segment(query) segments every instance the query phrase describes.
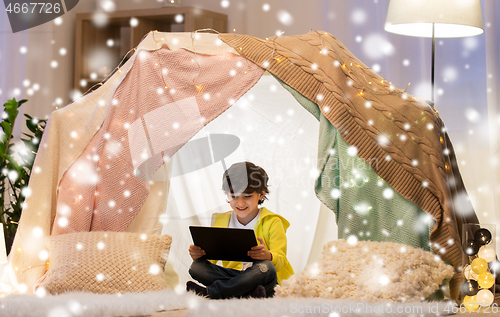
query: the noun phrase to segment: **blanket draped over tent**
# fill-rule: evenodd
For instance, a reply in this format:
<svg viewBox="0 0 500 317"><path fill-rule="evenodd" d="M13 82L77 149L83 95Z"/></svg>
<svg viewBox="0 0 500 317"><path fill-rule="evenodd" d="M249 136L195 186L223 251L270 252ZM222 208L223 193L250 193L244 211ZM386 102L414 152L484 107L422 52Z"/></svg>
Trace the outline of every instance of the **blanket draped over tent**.
<svg viewBox="0 0 500 317"><path fill-rule="evenodd" d="M331 35L325 32L317 31L305 35L276 37L265 41L248 36L232 34L195 34L171 34L152 32L141 42L133 56L98 89L62 109L52 113L46 128L29 185L33 193L27 200L9 261L18 281L29 288L45 273L47 258L43 254L43 236L68 232L104 230L158 233L159 223L151 220L165 209L165 200L160 198L168 191L168 180L153 182L155 172L205 125L225 111L257 82L265 70L273 74L320 123L320 135L317 164L319 173L315 189L317 197L336 214L341 239L355 233L359 239L393 241L429 249L429 242L438 254L457 268L462 261L461 222L478 222L471 205L454 206L454 198L465 191L443 122L431 106L395 87L364 65ZM390 203L373 189L381 184L390 188L386 194L392 198ZM421 221L422 214L433 217L416 233L412 224ZM456 297L460 280L458 272L451 284ZM351 160L364 174L351 169L345 162Z"/></svg>

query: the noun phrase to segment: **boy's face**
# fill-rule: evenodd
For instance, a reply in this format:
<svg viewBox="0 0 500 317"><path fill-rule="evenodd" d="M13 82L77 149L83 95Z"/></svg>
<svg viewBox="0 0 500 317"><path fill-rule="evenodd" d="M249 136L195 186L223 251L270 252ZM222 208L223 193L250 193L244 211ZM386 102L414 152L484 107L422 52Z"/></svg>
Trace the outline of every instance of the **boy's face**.
<svg viewBox="0 0 500 317"><path fill-rule="evenodd" d="M237 197L236 194L229 193L228 196L229 203L233 211L235 212L240 223L245 224L251 221L257 214L259 209L258 204L259 200L263 199L265 193L252 192L254 193L243 193Z"/></svg>

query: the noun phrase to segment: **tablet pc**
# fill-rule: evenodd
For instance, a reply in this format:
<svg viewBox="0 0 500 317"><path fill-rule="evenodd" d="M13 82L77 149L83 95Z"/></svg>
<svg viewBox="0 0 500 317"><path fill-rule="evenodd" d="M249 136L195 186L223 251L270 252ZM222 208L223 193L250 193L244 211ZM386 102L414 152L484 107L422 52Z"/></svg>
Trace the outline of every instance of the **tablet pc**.
<svg viewBox="0 0 500 317"><path fill-rule="evenodd" d="M221 260L234 261L251 262L255 260L247 255L247 253L252 247L258 245L254 231L250 229L222 228L195 226L189 226L194 245L201 247L207 253L201 258L212 260Z"/></svg>

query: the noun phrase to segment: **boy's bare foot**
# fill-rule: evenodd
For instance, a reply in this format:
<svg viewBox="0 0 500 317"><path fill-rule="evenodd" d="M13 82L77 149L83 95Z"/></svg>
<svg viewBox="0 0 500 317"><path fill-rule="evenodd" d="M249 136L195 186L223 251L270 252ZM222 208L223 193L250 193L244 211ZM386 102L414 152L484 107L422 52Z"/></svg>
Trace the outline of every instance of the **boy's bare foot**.
<svg viewBox="0 0 500 317"><path fill-rule="evenodd" d="M265 286L259 285L251 292L250 297L253 298L266 298L266 291L264 287Z"/></svg>
<svg viewBox="0 0 500 317"><path fill-rule="evenodd" d="M206 297L208 296L207 289L191 281L188 281L186 285L186 290L189 291L194 291L197 295Z"/></svg>

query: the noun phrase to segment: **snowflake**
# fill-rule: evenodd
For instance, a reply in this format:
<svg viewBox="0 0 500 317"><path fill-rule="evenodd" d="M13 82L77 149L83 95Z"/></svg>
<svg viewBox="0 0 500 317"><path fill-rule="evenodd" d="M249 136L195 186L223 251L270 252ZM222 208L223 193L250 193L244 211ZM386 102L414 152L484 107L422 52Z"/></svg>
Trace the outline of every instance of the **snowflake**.
<svg viewBox="0 0 500 317"><path fill-rule="evenodd" d="M104 279L104 274L100 273L96 275L96 279L98 282L102 282Z"/></svg>
<svg viewBox="0 0 500 317"><path fill-rule="evenodd" d="M311 266L308 273L312 276L314 277L315 276L319 275L319 274L321 271L317 263L313 263L315 264Z"/></svg>
<svg viewBox="0 0 500 317"><path fill-rule="evenodd" d="M388 137L382 134L380 134L377 138L377 143L378 141L379 145L384 146L388 145L389 143L390 142Z"/></svg>
<svg viewBox="0 0 500 317"><path fill-rule="evenodd" d="M159 265L157 264L152 264L149 269L149 273L153 275L158 275L161 271L161 269Z"/></svg>
<svg viewBox="0 0 500 317"><path fill-rule="evenodd" d="M66 217L62 217L58 219L58 223L57 221L59 227L63 228L67 227L67 226L69 223L68 219Z"/></svg>
<svg viewBox="0 0 500 317"><path fill-rule="evenodd" d="M358 152L358 150L356 146L349 146L347 149L347 154L352 157L356 156Z"/></svg>
<svg viewBox="0 0 500 317"><path fill-rule="evenodd" d="M395 48L383 35L379 34L369 34L363 42L362 48L365 55L371 59L377 60L387 56L391 56L395 53Z"/></svg>
<svg viewBox="0 0 500 317"><path fill-rule="evenodd" d="M355 24L360 25L366 22L367 16L365 11L361 9L356 9L352 12L351 17L351 21Z"/></svg>
<svg viewBox="0 0 500 317"><path fill-rule="evenodd" d="M23 187L21 191L21 195L25 197L30 197L32 193L32 192L31 188L27 187Z"/></svg>
<svg viewBox="0 0 500 317"><path fill-rule="evenodd" d="M384 274L379 277L379 282L382 286L386 286L391 282L388 276Z"/></svg>
<svg viewBox="0 0 500 317"><path fill-rule="evenodd" d="M384 189L382 194L385 199L392 199L394 195L394 191L390 188L385 188L387 189Z"/></svg>
<svg viewBox="0 0 500 317"><path fill-rule="evenodd" d="M75 315L82 315L83 311L85 308L80 303L75 300L70 300L67 304L67 306L72 314Z"/></svg>
<svg viewBox="0 0 500 317"><path fill-rule="evenodd" d="M472 108L470 108L466 110L465 115L468 121L472 122L473 123L477 123L479 122L481 118L480 113L476 110Z"/></svg>
<svg viewBox="0 0 500 317"><path fill-rule="evenodd" d="M356 246L358 243L358 239L355 235L351 235L346 239L348 240L346 240L348 244L352 246Z"/></svg>
<svg viewBox="0 0 500 317"><path fill-rule="evenodd" d="M133 17L132 17L129 22L130 26L133 28L137 26L138 26L139 22L139 20L137 18Z"/></svg>
<svg viewBox="0 0 500 317"><path fill-rule="evenodd" d="M341 191L338 189L333 189L331 192L331 196L333 199L337 199L340 198L341 194Z"/></svg>
<svg viewBox="0 0 500 317"><path fill-rule="evenodd" d="M40 251L38 256L40 260L45 261L49 258L49 254L47 250L42 250Z"/></svg>
<svg viewBox="0 0 500 317"><path fill-rule="evenodd" d="M446 82L451 82L455 81L458 77L459 76L458 71L455 67L449 66L444 69L442 74L443 76L443 81Z"/></svg>
<svg viewBox="0 0 500 317"><path fill-rule="evenodd" d="M289 26L293 23L293 19L292 15L288 12L284 10L280 10L277 15L279 21L283 24L287 26Z"/></svg>
<svg viewBox="0 0 500 317"><path fill-rule="evenodd" d="M47 293L45 288L42 286L38 287L35 291L35 295L39 298L43 298L45 297Z"/></svg>

